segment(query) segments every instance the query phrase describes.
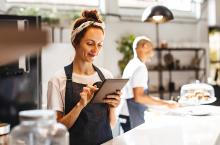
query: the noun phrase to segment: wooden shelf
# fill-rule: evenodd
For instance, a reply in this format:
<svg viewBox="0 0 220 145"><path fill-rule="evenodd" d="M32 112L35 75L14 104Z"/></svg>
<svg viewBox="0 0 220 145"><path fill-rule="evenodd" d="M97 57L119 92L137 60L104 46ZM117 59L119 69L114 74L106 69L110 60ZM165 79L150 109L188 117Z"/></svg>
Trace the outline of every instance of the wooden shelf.
<svg viewBox="0 0 220 145"><path fill-rule="evenodd" d="M210 61L211 64L216 64L220 63L220 60L216 61Z"/></svg>
<svg viewBox="0 0 220 145"><path fill-rule="evenodd" d="M196 47L190 48L186 48L182 47L184 48L155 48L155 51L157 55L157 64L156 64L147 70L151 71L158 72L158 86L161 88L167 88L164 84L163 80L164 73L162 72L168 72L168 83L172 83L176 84L176 80L173 80L172 77L172 73L175 72L186 72L191 71L195 74L194 79L197 80L206 80L206 49L204 48L194 48ZM185 52L193 53L194 55L194 59L198 60L200 61L200 65L197 67L201 67L200 68L196 68L197 66L192 66L191 64L187 65L192 67L193 68L179 69L169 69L163 65L163 61L164 61L163 57L163 53L168 53L172 54L175 50L175 52L180 52L180 53L184 51ZM172 93L178 92L179 94L179 90L175 91L164 90L162 91L150 91L150 93L158 93L161 99L162 98L164 97L164 93L169 93L169 97L173 96L172 95ZM187 59L189 59L186 54L185 55ZM187 75L183 76L187 78ZM182 68L181 66L180 64L180 68ZM183 60L184 58L184 57L182 58ZM182 59L181 58L177 58L180 59ZM203 74L200 73L202 72ZM202 62L203 60L203 64Z"/></svg>
<svg viewBox="0 0 220 145"><path fill-rule="evenodd" d="M206 69L202 68L198 68L200 69L170 69L172 70L166 69L159 69L161 70L157 69L148 69L148 71L176 71L180 72L189 71L203 71Z"/></svg>
<svg viewBox="0 0 220 145"><path fill-rule="evenodd" d="M155 48L156 51L202 51L200 50L205 51L205 49L203 48Z"/></svg>

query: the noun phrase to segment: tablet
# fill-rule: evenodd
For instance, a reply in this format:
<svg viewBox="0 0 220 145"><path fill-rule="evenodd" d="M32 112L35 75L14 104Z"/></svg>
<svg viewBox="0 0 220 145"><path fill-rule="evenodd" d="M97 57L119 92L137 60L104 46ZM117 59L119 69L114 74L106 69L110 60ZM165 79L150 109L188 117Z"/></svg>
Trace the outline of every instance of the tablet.
<svg viewBox="0 0 220 145"><path fill-rule="evenodd" d="M128 79L106 79L102 84L98 91L95 93L92 101L94 103L104 103L103 100L105 99L106 95L111 94L117 91L117 90L121 90L125 85L128 81Z"/></svg>

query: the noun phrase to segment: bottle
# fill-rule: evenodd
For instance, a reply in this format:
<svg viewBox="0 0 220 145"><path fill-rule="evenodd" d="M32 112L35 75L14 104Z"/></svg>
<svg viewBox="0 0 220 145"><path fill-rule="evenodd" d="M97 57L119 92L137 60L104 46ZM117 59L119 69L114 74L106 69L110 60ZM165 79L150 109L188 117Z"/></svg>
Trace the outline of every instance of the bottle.
<svg viewBox="0 0 220 145"><path fill-rule="evenodd" d="M65 126L59 123L57 123L56 119L56 115L55 111L49 110L29 110L27 111L23 111L19 112L20 124L12 129L10 136L10 145L69 145L69 134Z"/></svg>

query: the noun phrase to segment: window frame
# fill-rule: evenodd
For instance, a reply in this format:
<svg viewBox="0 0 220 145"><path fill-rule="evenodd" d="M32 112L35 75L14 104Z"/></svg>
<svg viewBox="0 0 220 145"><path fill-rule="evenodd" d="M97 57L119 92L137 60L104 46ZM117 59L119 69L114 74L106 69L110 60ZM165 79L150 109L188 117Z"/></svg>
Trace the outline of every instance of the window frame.
<svg viewBox="0 0 220 145"><path fill-rule="evenodd" d="M122 6L124 5L120 5L120 1L118 0L118 7L121 8L126 8L130 9L128 8L137 9L143 9L148 6L153 4L157 5L155 4L163 5L167 7L172 10L177 11L189 12L192 11L193 7L193 3L191 2L187 3L191 5L190 8L191 6L191 10L186 10L175 8L170 8L168 4L167 6L166 3L169 3L164 0L159 0L159 2L156 2L153 0L147 2L146 0L146 3L149 3L144 6L142 5L141 4L140 2L140 6L133 6L132 4L130 5L125 6L127 5ZM138 3L138 0L134 0L132 1L137 1ZM121 0L121 1L127 1L125 0ZM178 4L178 2L175 3ZM172 0L175 1L177 0ZM190 1L192 0L187 0ZM129 0L131 1L133 0ZM143 3L145 3L144 1Z"/></svg>
<svg viewBox="0 0 220 145"><path fill-rule="evenodd" d="M48 0L44 2L41 1L43 0L30 0L32 1L28 0L5 0L6 3L10 3L13 4L13 3L17 4L21 3L19 4L38 4L47 5L49 4L56 5L60 4L58 5L70 5L81 6L88 7L86 6L91 7L99 7L100 3L100 0L96 0L97 2L97 4L87 5L86 5L85 1L83 5L83 3L74 3L71 1L68 2L67 0L65 1L59 2L59 0ZM92 0L87 0L90 1Z"/></svg>

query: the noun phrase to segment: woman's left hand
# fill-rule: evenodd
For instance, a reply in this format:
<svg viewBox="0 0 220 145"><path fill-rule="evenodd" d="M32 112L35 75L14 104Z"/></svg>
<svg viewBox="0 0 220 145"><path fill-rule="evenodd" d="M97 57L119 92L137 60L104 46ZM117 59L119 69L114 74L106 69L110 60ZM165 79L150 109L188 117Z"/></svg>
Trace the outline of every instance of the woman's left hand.
<svg viewBox="0 0 220 145"><path fill-rule="evenodd" d="M118 91L114 93L106 96L106 99L105 97L104 102L108 104L110 108L111 107L114 108L118 107L118 106L120 103L121 98L120 97L122 93L120 92L122 91Z"/></svg>

